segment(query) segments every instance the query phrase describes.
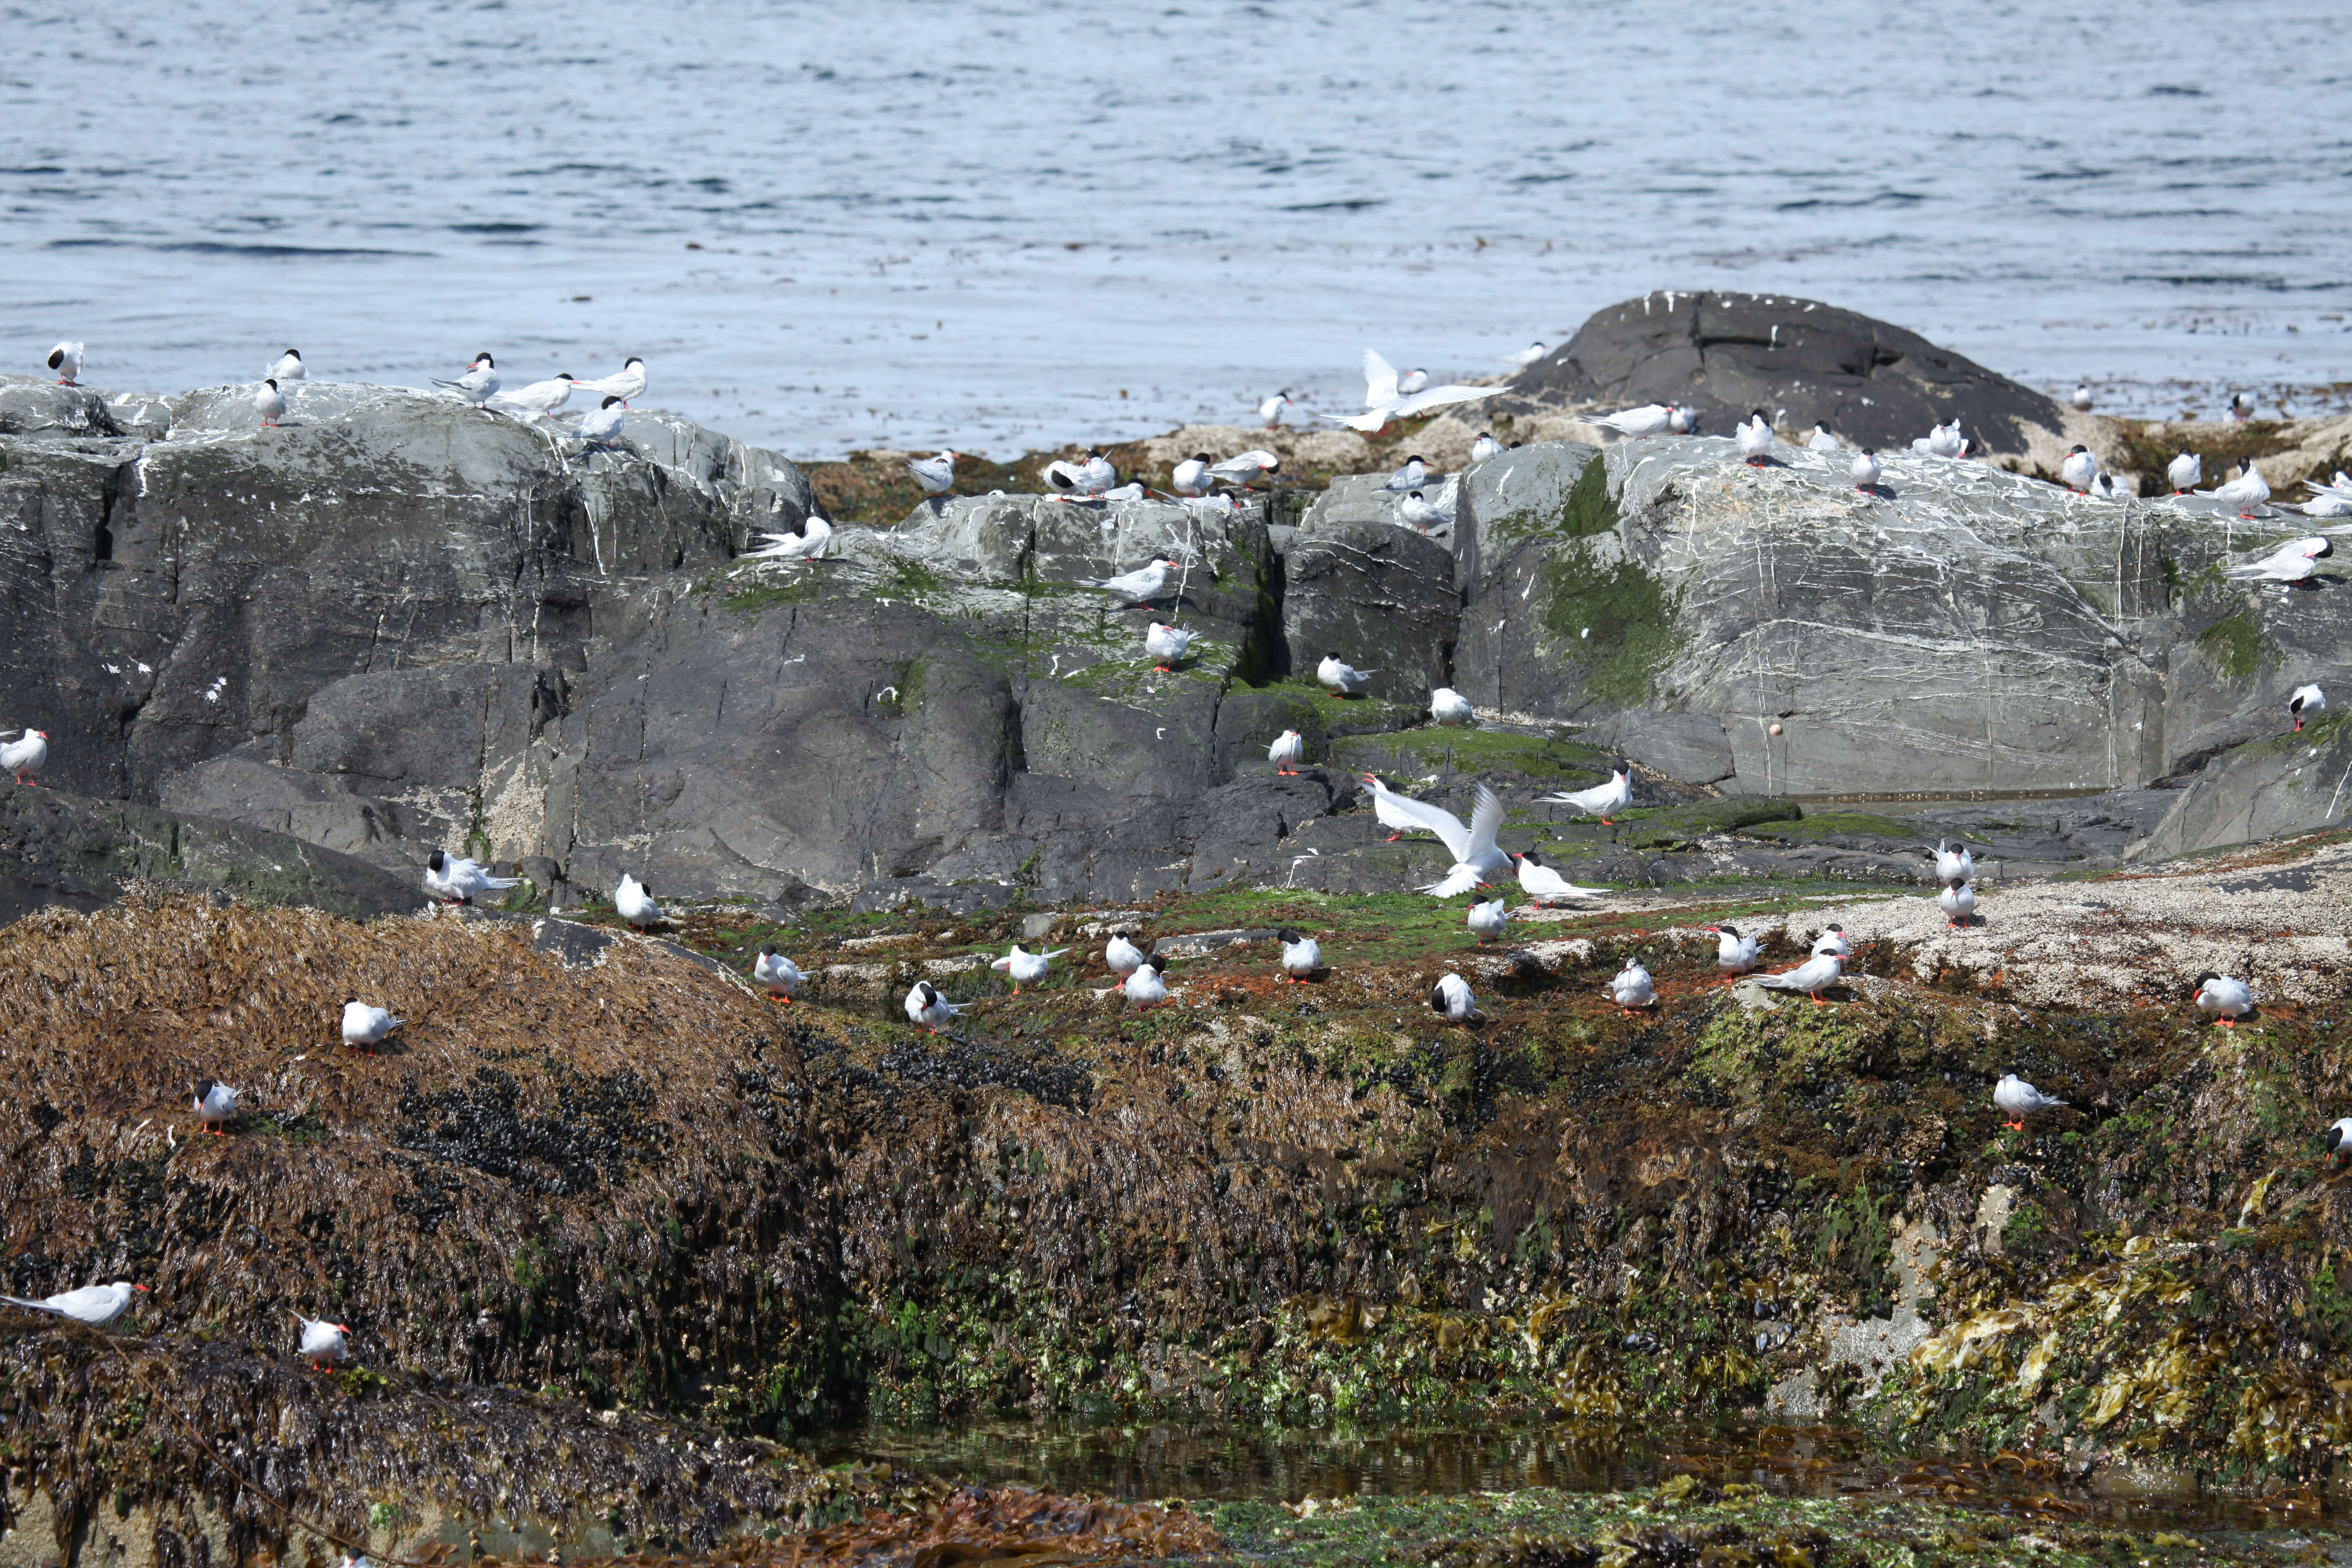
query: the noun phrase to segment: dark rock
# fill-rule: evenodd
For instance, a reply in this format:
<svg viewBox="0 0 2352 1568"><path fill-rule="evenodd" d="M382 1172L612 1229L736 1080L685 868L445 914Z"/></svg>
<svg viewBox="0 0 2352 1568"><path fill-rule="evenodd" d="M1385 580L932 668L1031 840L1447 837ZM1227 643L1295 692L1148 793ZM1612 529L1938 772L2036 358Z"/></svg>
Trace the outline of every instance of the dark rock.
<svg viewBox="0 0 2352 1568"><path fill-rule="evenodd" d="M2352 802L2352 714L2326 714L2300 733L2279 734L2225 752L2181 791L2164 793L2171 802L2161 820L2130 853L2135 860L2157 860L2196 850L2310 831L2341 823L2347 802Z"/></svg>
<svg viewBox="0 0 2352 1568"><path fill-rule="evenodd" d="M1721 720L1710 714L1636 710L1609 716L1581 731L1579 738L1586 743L1608 747L1679 782L1700 785L1717 784L1736 773L1736 763Z"/></svg>
<svg viewBox="0 0 2352 1568"><path fill-rule="evenodd" d="M2054 401L1900 327L1811 300L1746 293L1656 291L1596 311L1568 343L1513 380L1510 396L1493 405L1498 413L1602 404L1612 409L1662 402L1697 409L1705 431L1724 436L1759 406L1770 415L1785 408L1782 428L1809 429L1816 422L1856 446L1898 452L1957 414L1979 452L2019 454L2063 431L2065 414Z"/></svg>
<svg viewBox="0 0 2352 1568"><path fill-rule="evenodd" d="M417 910L425 902L421 883L289 836L205 817L117 802L96 801L53 788L0 784L0 923L52 904L89 910L112 901L131 880L218 889L257 902L308 905L358 919Z"/></svg>
<svg viewBox="0 0 2352 1568"><path fill-rule="evenodd" d="M1425 704L1431 689L1451 684L1457 608L1448 550L1414 531L1385 521L1336 522L1301 534L1286 553L1283 623L1290 669L1299 678L1311 678L1324 655L1336 652L1345 662L1370 672L1368 691L1403 703Z"/></svg>

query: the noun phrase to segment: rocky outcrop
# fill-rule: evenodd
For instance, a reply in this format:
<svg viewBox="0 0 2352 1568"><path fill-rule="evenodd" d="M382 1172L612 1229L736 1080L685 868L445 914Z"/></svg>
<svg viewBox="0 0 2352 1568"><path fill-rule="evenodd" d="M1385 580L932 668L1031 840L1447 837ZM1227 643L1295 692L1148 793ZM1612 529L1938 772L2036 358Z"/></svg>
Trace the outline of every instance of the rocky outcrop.
<svg viewBox="0 0 2352 1568"><path fill-rule="evenodd" d="M1902 328L1822 303L1790 297L1727 292L1661 290L1606 308L1589 318L1569 342L1516 377L1493 410L1512 414L1596 406L1611 410L1654 403L1694 408L1706 431L1727 434L1759 406L1784 428L1805 431L1817 423L1856 447L1899 451L1957 415L1982 454L2016 455L2052 446L2063 452L2069 416L2056 402Z"/></svg>

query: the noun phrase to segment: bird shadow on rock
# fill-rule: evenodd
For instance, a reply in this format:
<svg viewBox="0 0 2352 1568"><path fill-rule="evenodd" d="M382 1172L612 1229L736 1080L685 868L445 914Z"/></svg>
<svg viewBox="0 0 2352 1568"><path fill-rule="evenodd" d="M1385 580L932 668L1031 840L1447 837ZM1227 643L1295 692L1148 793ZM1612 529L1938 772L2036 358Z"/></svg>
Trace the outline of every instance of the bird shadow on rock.
<svg viewBox="0 0 2352 1568"><path fill-rule="evenodd" d="M1897 493L1892 487L1882 482L1867 486L1858 486L1857 489L1875 499L1889 500L1896 499Z"/></svg>

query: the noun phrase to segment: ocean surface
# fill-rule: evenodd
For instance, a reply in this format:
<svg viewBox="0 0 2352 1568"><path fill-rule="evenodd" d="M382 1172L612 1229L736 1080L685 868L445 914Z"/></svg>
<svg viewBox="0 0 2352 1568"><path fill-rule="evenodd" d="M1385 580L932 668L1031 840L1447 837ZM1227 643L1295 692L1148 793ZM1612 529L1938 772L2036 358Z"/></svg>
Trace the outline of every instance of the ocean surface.
<svg viewBox="0 0 2352 1568"><path fill-rule="evenodd" d="M0 368L31 371L58 337L87 340L90 384L164 391L256 377L289 344L322 376L421 384L491 349L509 384L648 360L653 402L804 459L874 446L1011 451L1241 418L1277 386L1340 410L1360 404L1363 347L1443 377L1496 373L1534 338L1558 344L1596 307L1655 288L1762 289L1812 297L1895 321L2028 383L2059 391L2087 376L2108 411L2210 415L2238 388L2305 415L2344 406L2352 375L2352 28L2313 0L1681 5L1492 0L1083 5L1059 0L448 4L407 0L73 7L11 5L0 68Z"/></svg>

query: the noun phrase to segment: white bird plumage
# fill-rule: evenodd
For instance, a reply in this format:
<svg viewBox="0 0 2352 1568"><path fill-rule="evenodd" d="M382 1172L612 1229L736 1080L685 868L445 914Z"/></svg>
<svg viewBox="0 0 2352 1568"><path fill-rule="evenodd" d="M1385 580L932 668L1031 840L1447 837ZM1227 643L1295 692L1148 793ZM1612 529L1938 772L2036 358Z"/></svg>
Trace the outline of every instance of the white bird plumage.
<svg viewBox="0 0 2352 1568"><path fill-rule="evenodd" d="M1500 454L1504 449L1490 433L1482 432L1474 441L1471 448L1469 461L1475 466Z"/></svg>
<svg viewBox="0 0 2352 1568"><path fill-rule="evenodd" d="M1751 466L1761 466L1767 463L1777 442L1772 427L1762 410L1753 410L1750 418L1736 427L1736 438L1738 448L1747 463Z"/></svg>
<svg viewBox="0 0 2352 1568"><path fill-rule="evenodd" d="M1807 993L1817 1006L1821 1004L1820 992L1839 980L1845 957L1836 952L1817 951L1804 963L1788 971L1755 976L1755 984L1768 988Z"/></svg>
<svg viewBox="0 0 2352 1568"><path fill-rule="evenodd" d="M1632 798L1629 773L1625 770L1613 770L1608 782L1581 791L1559 793L1544 798L1545 803L1570 805L1584 815L1597 817L1605 825L1611 824L1612 815L1626 808Z"/></svg>
<svg viewBox="0 0 2352 1568"><path fill-rule="evenodd" d="M1376 670L1359 670L1339 658L1336 653L1327 653L1317 666L1318 683L1341 698L1358 695L1371 675L1380 672Z"/></svg>
<svg viewBox="0 0 2352 1568"><path fill-rule="evenodd" d="M906 458L902 464L927 497L940 497L950 491L954 484L954 466L958 454L951 449L945 449L928 458Z"/></svg>
<svg viewBox="0 0 2352 1568"><path fill-rule="evenodd" d="M1022 984L1034 984L1045 979L1050 971L1051 960L1066 952L1068 949L1050 950L1031 953L1015 942L1004 957L992 961L990 967L1006 973L1012 982L1013 993L1018 995Z"/></svg>
<svg viewBox="0 0 2352 1568"><path fill-rule="evenodd" d="M2227 568L2226 575L2232 580L2293 583L2305 581L2315 574L2318 561L2333 555L2333 542L2323 536L2313 535L2288 541L2275 548L2270 554L2255 561L2238 563Z"/></svg>
<svg viewBox="0 0 2352 1568"><path fill-rule="evenodd" d="M1479 942L1499 939L1504 933L1508 921L1507 900L1499 896L1489 901L1475 902L1467 908L1466 925Z"/></svg>
<svg viewBox="0 0 2352 1568"><path fill-rule="evenodd" d="M488 405L499 411L536 418L552 418L569 401L577 384L568 373L558 373L555 377L501 393L488 400Z"/></svg>
<svg viewBox="0 0 2352 1568"><path fill-rule="evenodd" d="M1128 1005L1132 1008L1141 1009L1170 1003L1170 990L1164 981L1165 960L1154 955L1146 958L1134 971L1128 974L1121 987Z"/></svg>
<svg viewBox="0 0 2352 1568"><path fill-rule="evenodd" d="M1158 559L1129 573L1103 579L1076 579L1076 585L1108 592L1132 602L1139 607L1148 607L1150 600L1160 595L1167 587L1170 573L1175 569L1175 563L1163 559Z"/></svg>
<svg viewBox="0 0 2352 1568"><path fill-rule="evenodd" d="M1302 733L1294 730L1286 730L1268 746L1268 760L1276 764L1277 775L1296 776L1299 763L1304 760L1305 746Z"/></svg>
<svg viewBox="0 0 2352 1568"><path fill-rule="evenodd" d="M1276 454L1262 449L1250 449L1212 464L1207 471L1211 479L1243 489L1279 469L1280 458Z"/></svg>
<svg viewBox="0 0 2352 1568"><path fill-rule="evenodd" d="M617 444L625 422L625 405L620 397L606 395L598 407L583 414L575 433L585 446L604 449L610 449Z"/></svg>
<svg viewBox="0 0 2352 1568"><path fill-rule="evenodd" d="M782 1004L790 1005L805 979L803 973L793 960L776 952L772 946L763 946L756 957L752 971L753 981Z"/></svg>
<svg viewBox="0 0 2352 1568"><path fill-rule="evenodd" d="M1440 687L1431 690L1429 708L1434 721L1440 725L1455 726L1475 723L1476 716L1472 704L1457 691L1448 687Z"/></svg>
<svg viewBox="0 0 2352 1568"><path fill-rule="evenodd" d="M1507 362L1516 370L1523 371L1547 357L1550 351L1548 345L1540 341L1535 341L1524 349L1509 356Z"/></svg>
<svg viewBox="0 0 2352 1568"><path fill-rule="evenodd" d="M1968 882L1951 882L1945 885L1937 896L1938 906L1947 915L1948 928L1966 928L1971 923L1977 902L1975 889Z"/></svg>
<svg viewBox="0 0 2352 1568"><path fill-rule="evenodd" d="M1145 639L1145 651L1157 661L1157 667L1163 671L1170 670L1185 657L1193 636L1190 629L1154 622L1149 625Z"/></svg>
<svg viewBox="0 0 2352 1568"><path fill-rule="evenodd" d="M1456 1025L1467 1025L1480 1016L1470 986L1458 973L1447 973L1440 977L1432 989L1430 999L1432 1009Z"/></svg>
<svg viewBox="0 0 2352 1568"><path fill-rule="evenodd" d="M404 1020L394 1016L386 1009L366 1004L356 998L349 998L344 1005L341 1020L341 1034L343 1043L371 1054Z"/></svg>
<svg viewBox="0 0 2352 1568"><path fill-rule="evenodd" d="M114 1321L128 1308L134 1292L147 1290L147 1287L120 1280L107 1285L92 1285L36 1300L0 1296L0 1302L64 1317L98 1328Z"/></svg>
<svg viewBox="0 0 2352 1568"><path fill-rule="evenodd" d="M948 1001L929 981L918 981L904 998L904 1010L910 1022L920 1025L935 1035L963 1010L961 1005Z"/></svg>
<svg viewBox="0 0 2352 1568"><path fill-rule="evenodd" d="M468 902L477 893L509 889L519 884L520 879L491 877L482 866L469 858L456 858L436 849L425 863L425 884L429 894L457 903Z"/></svg>
<svg viewBox="0 0 2352 1568"><path fill-rule="evenodd" d="M2167 468L2167 479L2176 495L2189 493L2202 481L2202 463L2200 455L2183 451L2171 459Z"/></svg>
<svg viewBox="0 0 2352 1568"><path fill-rule="evenodd" d="M1718 935L1717 963L1719 969L1733 975L1744 974L1757 967L1760 958L1760 940L1755 936L1741 933L1736 927L1726 925L1704 928Z"/></svg>
<svg viewBox="0 0 2352 1568"><path fill-rule="evenodd" d="M1809 435L1806 445L1809 450L1819 451L1836 451L1842 449L1841 444L1836 437L1817 423Z"/></svg>
<svg viewBox="0 0 2352 1568"><path fill-rule="evenodd" d="M1377 819L1399 835L1407 830L1427 830L1436 835L1454 858L1444 879L1420 889L1444 899L1455 896L1510 868L1510 858L1496 847L1495 838L1504 821L1504 805L1489 785L1479 784L1471 820L1467 825L1445 808L1411 798L1391 789L1375 774L1364 775L1372 789Z"/></svg>
<svg viewBox="0 0 2352 1568"><path fill-rule="evenodd" d="M1517 879L1523 892L1532 903L1541 906L1560 899L1593 900L1606 894L1610 889L1595 887L1581 887L1568 880L1554 869L1542 864L1534 850L1511 856L1517 863Z"/></svg>
<svg viewBox="0 0 2352 1568"><path fill-rule="evenodd" d="M2099 460L2079 443L2061 460L2060 474L2062 481L2070 490L2088 494L2100 471Z"/></svg>
<svg viewBox="0 0 2352 1568"><path fill-rule="evenodd" d="M1189 498L1198 497L1205 493L1210 487L1209 466L1210 460L1206 453L1201 452L1179 462L1171 468L1171 487L1178 495Z"/></svg>
<svg viewBox="0 0 2352 1568"><path fill-rule="evenodd" d="M2192 999L2202 1011L2216 1016L2221 1025L2233 1027L2235 1019L2252 1010L2254 1004L2251 987L2246 982L2208 972L2199 975L2193 985Z"/></svg>
<svg viewBox="0 0 2352 1568"><path fill-rule="evenodd" d="M626 923L642 929L664 921L667 918L646 887L628 873L623 873L615 889L614 901L616 914Z"/></svg>
<svg viewBox="0 0 2352 1568"><path fill-rule="evenodd" d="M1832 924L1811 943L1811 952L1816 956L1825 953L1833 953L1843 959L1852 956L1851 944L1840 925Z"/></svg>
<svg viewBox="0 0 2352 1568"><path fill-rule="evenodd" d="M1608 984L1613 1000L1622 1011L1629 1014L1653 1005L1657 1000L1653 979L1646 968L1637 960L1628 960L1623 967Z"/></svg>
<svg viewBox="0 0 2352 1568"><path fill-rule="evenodd" d="M289 407L288 400L275 378L265 381L256 391L252 402L264 427L277 427Z"/></svg>
<svg viewBox="0 0 2352 1568"><path fill-rule="evenodd" d="M1675 410L1675 405L1653 404L1591 417L1589 422L1628 438L1657 437L1669 431Z"/></svg>
<svg viewBox="0 0 2352 1568"><path fill-rule="evenodd" d="M46 731L27 727L14 740L0 745L0 770L9 773L19 785L30 786L36 782L26 775L37 773L45 763L48 753L48 738Z"/></svg>
<svg viewBox="0 0 2352 1568"><path fill-rule="evenodd" d="M350 1328L326 1320L310 1320L296 1311L293 1315L301 1326L298 1353L312 1363L314 1368L323 1370L323 1363L349 1359L348 1338Z"/></svg>
<svg viewBox="0 0 2352 1568"><path fill-rule="evenodd" d="M2250 460L2238 479L2227 482L2206 493L2213 500L2236 510L2241 519L2252 519L2254 510L2269 500L2272 491L2260 471L2258 464Z"/></svg>
<svg viewBox="0 0 2352 1568"><path fill-rule="evenodd" d="M1277 428L1281 425L1283 409L1291 405L1293 400L1288 391L1285 389L1263 400L1257 408L1262 427L1268 429Z"/></svg>
<svg viewBox="0 0 2352 1568"><path fill-rule="evenodd" d="M200 1126L222 1136L224 1124L234 1118L242 1090L215 1081L199 1086L194 1098L194 1104Z"/></svg>
<svg viewBox="0 0 2352 1568"><path fill-rule="evenodd" d="M1107 943L1104 955L1107 967L1122 976L1131 973L1145 961L1144 952L1124 934L1113 934Z"/></svg>
<svg viewBox="0 0 2352 1568"><path fill-rule="evenodd" d="M782 560L810 561L821 558L829 547L835 530L829 520L813 511L804 521L798 533L765 532L761 537L765 542L764 548L745 556L746 560Z"/></svg>
<svg viewBox="0 0 2352 1568"><path fill-rule="evenodd" d="M1116 468L1099 451L1091 451L1076 463L1059 459L1048 462L1043 472L1050 488L1055 492L1076 498L1098 497L1117 484Z"/></svg>
<svg viewBox="0 0 2352 1568"><path fill-rule="evenodd" d="M1883 465L1874 450L1864 449L1854 457L1849 466L1849 476L1858 490L1869 491L1875 489L1883 477Z"/></svg>
<svg viewBox="0 0 2352 1568"><path fill-rule="evenodd" d="M1449 524L1452 521L1441 508L1428 500L1422 490L1414 489L1397 503L1397 514L1400 521L1424 534Z"/></svg>
<svg viewBox="0 0 2352 1568"><path fill-rule="evenodd" d="M1302 983L1323 968L1319 942L1315 938L1286 928L1276 933L1281 948L1282 980L1286 983Z"/></svg>
<svg viewBox="0 0 2352 1568"><path fill-rule="evenodd" d="M500 380L492 354L484 352L470 362L465 374L455 380L434 378L433 384L456 391L467 401L479 407L499 391Z"/></svg>
<svg viewBox="0 0 2352 1568"><path fill-rule="evenodd" d="M85 343L74 341L60 341L50 350L44 362L48 368L57 373L59 385L77 385L84 357Z"/></svg>
<svg viewBox="0 0 2352 1568"><path fill-rule="evenodd" d="M2326 706L2326 693L2317 683L2309 683L2295 689L2287 704L2288 712L2294 717L2294 730L2298 732L2302 731L2309 718L2325 710Z"/></svg>
<svg viewBox="0 0 2352 1568"><path fill-rule="evenodd" d="M281 384L307 379L307 370L299 352L289 348L277 360L268 372L268 378Z"/></svg>
<svg viewBox="0 0 2352 1568"><path fill-rule="evenodd" d="M2004 1075L1996 1086L1992 1097L1996 1105L2010 1117L2008 1124L2012 1130L2022 1129L2025 1117L2042 1110L2064 1108L2067 1102L2046 1095L2013 1073Z"/></svg>
<svg viewBox="0 0 2352 1568"><path fill-rule="evenodd" d="M1437 407L1483 399L1505 391L1505 386L1423 385L1407 392L1397 371L1376 351L1366 349L1361 361L1366 380L1365 412L1354 416L1325 415L1320 416L1368 434L1377 433L1391 420L1407 417Z"/></svg>
<svg viewBox="0 0 2352 1568"><path fill-rule="evenodd" d="M1425 486L1429 471L1425 461L1420 455L1412 455L1390 476L1381 488L1387 491L1399 494L1421 490Z"/></svg>
<svg viewBox="0 0 2352 1568"><path fill-rule="evenodd" d="M644 395L647 384L645 363L641 358L631 356L625 361L623 370L614 375L579 383L580 389L599 396L610 395L621 398L625 407L630 400Z"/></svg>
<svg viewBox="0 0 2352 1568"><path fill-rule="evenodd" d="M1937 881L1947 884L1956 881L1967 882L1974 879L1974 864L1972 852L1963 844L1948 848L1946 840L1939 839L1935 850L1935 871Z"/></svg>

